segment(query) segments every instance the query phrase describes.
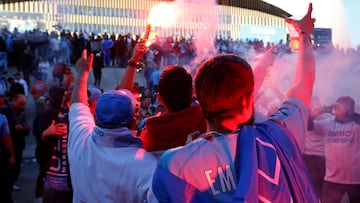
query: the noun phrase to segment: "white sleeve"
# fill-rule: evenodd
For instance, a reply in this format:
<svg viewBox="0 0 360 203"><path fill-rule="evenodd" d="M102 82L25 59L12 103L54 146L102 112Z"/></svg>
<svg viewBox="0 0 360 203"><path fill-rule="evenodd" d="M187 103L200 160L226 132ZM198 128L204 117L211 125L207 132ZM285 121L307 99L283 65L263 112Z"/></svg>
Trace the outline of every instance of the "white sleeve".
<svg viewBox="0 0 360 203"><path fill-rule="evenodd" d="M329 118L325 118L327 119L318 120L314 120L313 122L314 124L314 128L313 130L316 134L323 135L325 136L329 130L329 128L331 124L334 120Z"/></svg>
<svg viewBox="0 0 360 203"><path fill-rule="evenodd" d="M88 138L91 134L95 126L95 123L94 118L89 109L89 107L81 103L75 103L70 106L69 113L69 137L68 148L70 151L75 148L77 148L74 146L86 144L86 142Z"/></svg>

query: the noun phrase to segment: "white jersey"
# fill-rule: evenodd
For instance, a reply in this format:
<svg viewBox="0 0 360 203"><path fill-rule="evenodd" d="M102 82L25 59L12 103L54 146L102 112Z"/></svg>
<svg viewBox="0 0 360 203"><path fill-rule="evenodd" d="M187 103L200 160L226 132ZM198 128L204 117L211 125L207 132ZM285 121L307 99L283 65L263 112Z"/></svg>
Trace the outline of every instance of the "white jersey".
<svg viewBox="0 0 360 203"><path fill-rule="evenodd" d="M139 139L132 136L132 132L126 128L105 129L97 127L87 105L79 103L75 103L70 106L69 117L70 124L68 148L68 153L73 191L73 203L84 202L90 203L135 202L144 202L147 192L151 185L153 173L157 164L157 160L152 154L137 146L134 139Z"/></svg>
<svg viewBox="0 0 360 203"><path fill-rule="evenodd" d="M324 180L335 183L344 184L360 184L360 125L354 121L347 123L340 123L333 120L328 120L314 121L314 128L315 132L319 133L325 136L325 148L326 170L325 176Z"/></svg>
<svg viewBox="0 0 360 203"><path fill-rule="evenodd" d="M310 155L325 156L325 139L326 139L322 133L321 135L321 132L312 131L308 131L305 137L305 145L304 154ZM326 113L322 113L324 114L319 115L317 120L326 120L324 119L333 120L335 117L333 115Z"/></svg>
<svg viewBox="0 0 360 203"><path fill-rule="evenodd" d="M325 155L325 139L323 135L319 135L319 134L313 131L307 131L305 138L305 145L304 154L309 155L315 155L324 157Z"/></svg>

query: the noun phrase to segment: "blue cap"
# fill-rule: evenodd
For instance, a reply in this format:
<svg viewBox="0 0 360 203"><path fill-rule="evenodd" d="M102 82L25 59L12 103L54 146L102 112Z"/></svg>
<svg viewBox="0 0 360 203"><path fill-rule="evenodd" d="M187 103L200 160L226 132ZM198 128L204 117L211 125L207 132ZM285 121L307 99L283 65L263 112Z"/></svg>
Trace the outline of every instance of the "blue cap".
<svg viewBox="0 0 360 203"><path fill-rule="evenodd" d="M99 127L103 128L114 129L112 128L126 127L132 121L134 117L135 105L135 99L130 91L122 89L120 90L113 90L106 92L99 97L97 104L95 108L95 119Z"/></svg>

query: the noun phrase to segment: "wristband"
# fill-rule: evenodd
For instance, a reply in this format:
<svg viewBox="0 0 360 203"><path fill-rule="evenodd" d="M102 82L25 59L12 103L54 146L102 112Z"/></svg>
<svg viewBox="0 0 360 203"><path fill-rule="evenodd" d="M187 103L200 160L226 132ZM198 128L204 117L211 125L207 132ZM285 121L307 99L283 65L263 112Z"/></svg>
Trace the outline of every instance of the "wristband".
<svg viewBox="0 0 360 203"><path fill-rule="evenodd" d="M140 62L136 62L132 60L129 60L128 62L128 66L131 67L132 67L136 68L137 72L143 71L142 70L144 66L144 64Z"/></svg>
<svg viewBox="0 0 360 203"><path fill-rule="evenodd" d="M132 60L129 60L128 62L128 66L131 67L137 67L141 64L138 62L136 62Z"/></svg>

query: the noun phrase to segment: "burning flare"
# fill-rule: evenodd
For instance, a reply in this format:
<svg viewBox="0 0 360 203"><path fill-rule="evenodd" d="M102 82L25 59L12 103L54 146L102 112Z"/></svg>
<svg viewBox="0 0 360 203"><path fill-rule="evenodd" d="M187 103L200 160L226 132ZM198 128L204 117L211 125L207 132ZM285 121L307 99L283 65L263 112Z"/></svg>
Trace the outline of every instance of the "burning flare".
<svg viewBox="0 0 360 203"><path fill-rule="evenodd" d="M176 18L176 14L173 9L170 3L166 3L164 2L158 4L151 9L148 20L148 23L154 26L158 26L167 27L173 24L174 24Z"/></svg>

